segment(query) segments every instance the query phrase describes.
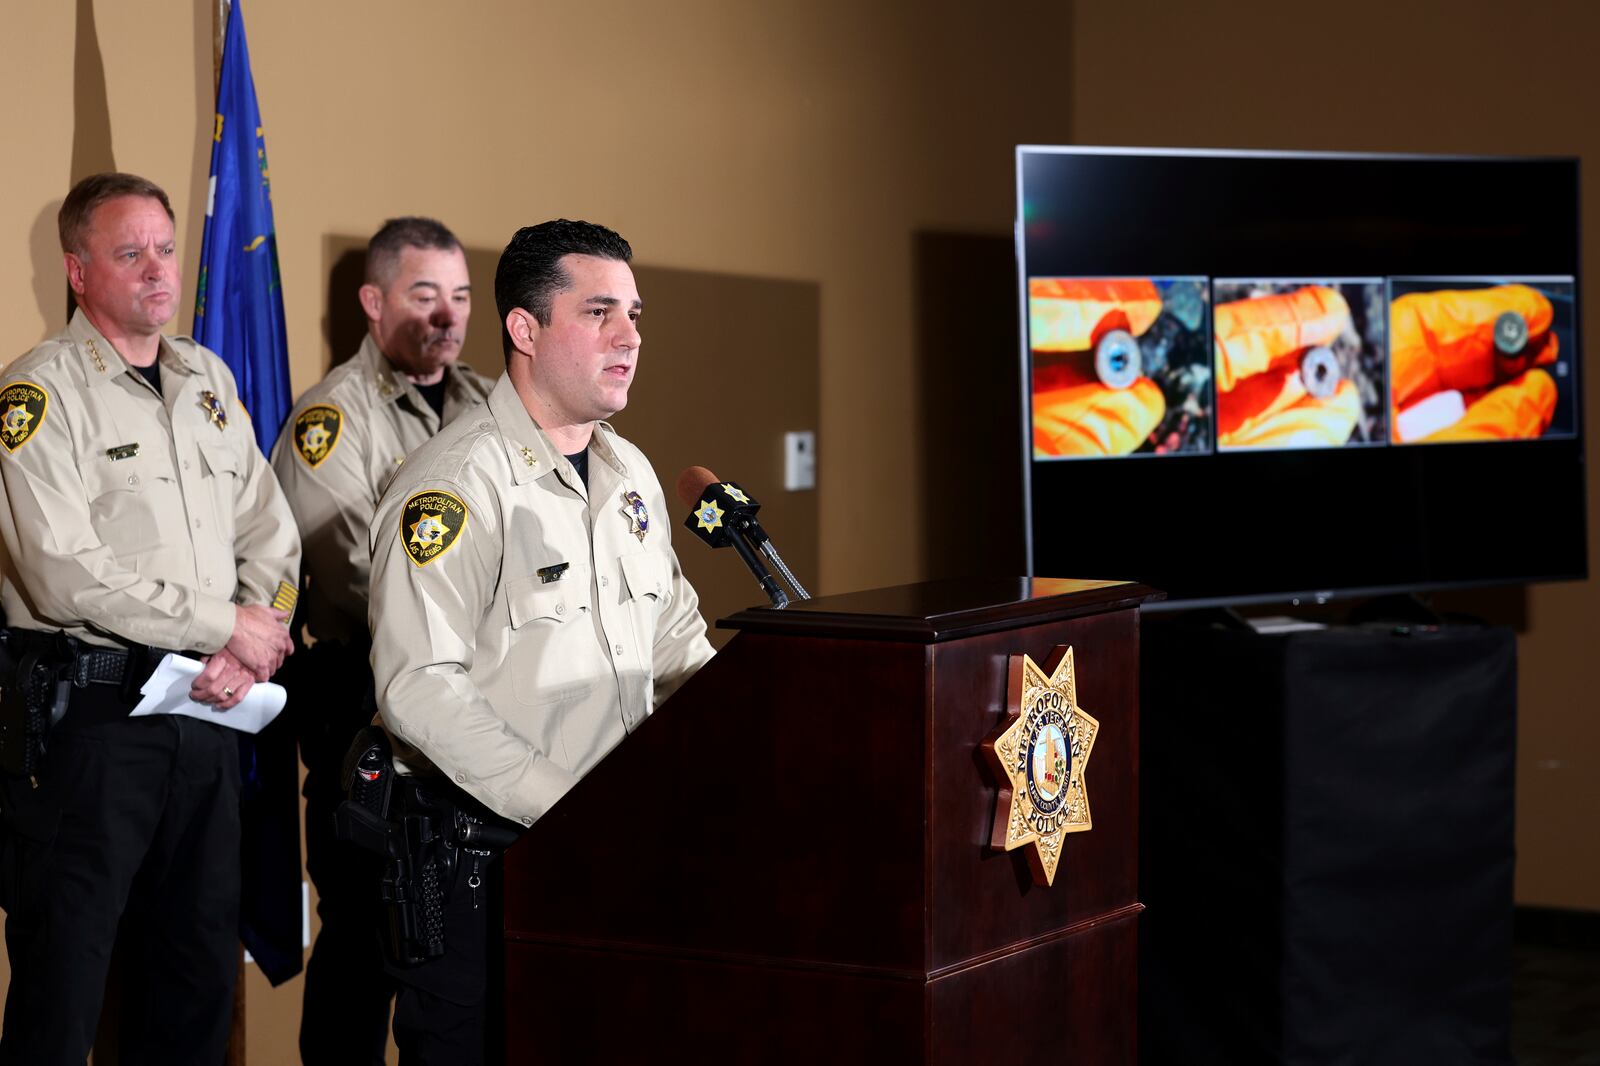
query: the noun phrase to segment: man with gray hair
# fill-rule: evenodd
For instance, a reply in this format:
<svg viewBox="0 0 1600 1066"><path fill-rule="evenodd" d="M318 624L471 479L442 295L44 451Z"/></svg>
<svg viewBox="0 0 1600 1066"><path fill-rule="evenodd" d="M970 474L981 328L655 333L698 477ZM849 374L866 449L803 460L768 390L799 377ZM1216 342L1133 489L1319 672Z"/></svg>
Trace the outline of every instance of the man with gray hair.
<svg viewBox="0 0 1600 1066"><path fill-rule="evenodd" d="M491 384L459 361L472 304L466 257L454 233L433 219L409 217L389 220L369 242L364 283L357 294L369 328L358 352L300 398L274 446L272 463L300 526L305 552L304 622L316 644L305 652L291 696L305 766L307 867L319 895L318 910L322 925L306 971L300 1045L305 1064L383 1064L393 983L384 972L373 916L370 861L334 836L333 815L344 793L340 764L355 734L373 718L367 623L369 563L368 526L383 490L407 455L463 412L487 398Z"/></svg>
<svg viewBox="0 0 1600 1066"><path fill-rule="evenodd" d="M114 941L128 962L119 1047L123 1062L219 1063L227 1041L237 972L240 887L239 750L226 715L131 714L152 671L171 656L203 658L189 698L227 712L277 669L292 646L285 625L294 600L300 549L294 519L255 441L228 368L193 339L161 333L177 309L179 285L173 211L165 192L144 178L112 172L85 178L68 193L59 215L64 266L79 307L64 331L11 363L0 380L0 531L6 547L0 593L6 623L0 705L0 897L11 969L0 1055L5 1065L83 1064L94 1040Z"/></svg>

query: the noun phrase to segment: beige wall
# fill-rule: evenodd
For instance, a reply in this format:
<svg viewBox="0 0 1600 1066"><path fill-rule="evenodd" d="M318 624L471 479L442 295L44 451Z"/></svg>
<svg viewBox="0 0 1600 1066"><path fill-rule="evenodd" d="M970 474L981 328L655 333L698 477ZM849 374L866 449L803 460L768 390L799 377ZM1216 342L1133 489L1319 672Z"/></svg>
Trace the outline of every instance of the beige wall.
<svg viewBox="0 0 1600 1066"><path fill-rule="evenodd" d="M1542 0L1515 6L1495 2L1347 0L1318 13L1265 0L1234 0L1226 5L1169 3L1159 0L1081 0L1076 6L1071 92L1074 136L1079 143L1339 150L1577 155L1583 158L1585 308L1592 324L1600 304L1600 230L1593 222L1600 199L1600 70L1592 51L1600 35L1600 7L1580 0ZM1594 635L1600 612L1600 582L1535 586L1521 605L1501 596L1477 598L1492 618L1509 623L1524 615L1520 638L1516 896L1519 903L1600 909L1600 855L1594 828L1600 809L1600 662ZM1596 574L1595 531L1600 528L1600 435L1588 432L1590 572ZM1589 360L1585 412L1599 413L1600 377ZM1485 494L1486 520L1501 521L1498 501Z"/></svg>

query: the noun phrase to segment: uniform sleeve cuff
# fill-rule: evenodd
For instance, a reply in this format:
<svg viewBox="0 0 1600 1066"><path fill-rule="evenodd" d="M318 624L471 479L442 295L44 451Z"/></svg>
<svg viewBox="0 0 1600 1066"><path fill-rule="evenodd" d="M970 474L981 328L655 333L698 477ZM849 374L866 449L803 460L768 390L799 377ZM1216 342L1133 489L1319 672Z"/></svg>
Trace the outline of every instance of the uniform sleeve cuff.
<svg viewBox="0 0 1600 1066"><path fill-rule="evenodd" d="M211 597L197 596L194 618L185 637L185 650L211 654L221 650L231 638L236 620L236 610L232 601Z"/></svg>
<svg viewBox="0 0 1600 1066"><path fill-rule="evenodd" d="M529 827L541 817L577 783L578 777L544 758L536 758L518 782L510 802L495 813Z"/></svg>

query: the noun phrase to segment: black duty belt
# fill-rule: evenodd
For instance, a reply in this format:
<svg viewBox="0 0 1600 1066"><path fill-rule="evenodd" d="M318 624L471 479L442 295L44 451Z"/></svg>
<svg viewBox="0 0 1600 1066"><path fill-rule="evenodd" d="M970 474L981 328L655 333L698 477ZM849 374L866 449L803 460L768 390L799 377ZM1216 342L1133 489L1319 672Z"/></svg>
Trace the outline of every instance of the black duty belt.
<svg viewBox="0 0 1600 1066"><path fill-rule="evenodd" d="M167 649L136 644L125 647L110 647L87 643L64 633L10 628L6 630L6 640L17 656L29 651L39 652L41 660L49 664L58 680L71 683L80 690L92 685L116 685L124 697L137 701L138 689L167 654L183 654Z"/></svg>

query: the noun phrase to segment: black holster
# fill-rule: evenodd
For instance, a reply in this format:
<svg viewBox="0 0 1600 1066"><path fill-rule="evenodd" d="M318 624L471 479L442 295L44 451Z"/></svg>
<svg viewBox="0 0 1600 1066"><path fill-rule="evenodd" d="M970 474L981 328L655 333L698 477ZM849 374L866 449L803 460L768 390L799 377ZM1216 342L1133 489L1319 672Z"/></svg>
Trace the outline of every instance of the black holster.
<svg viewBox="0 0 1600 1066"><path fill-rule="evenodd" d="M378 894L385 906L386 919L381 925L386 952L395 963L410 966L440 957L446 951L443 908L462 852L477 860L502 850L516 839L517 833L468 811L433 780L395 774L389 739L380 727L362 729L346 757L344 774L349 796L335 813L335 831L338 838L384 858Z"/></svg>
<svg viewBox="0 0 1600 1066"><path fill-rule="evenodd" d="M60 663L72 658L71 638L61 634L25 635L16 630L0 630L0 771L10 775L34 779L44 760L49 729L64 715L71 690L71 680L61 678Z"/></svg>

